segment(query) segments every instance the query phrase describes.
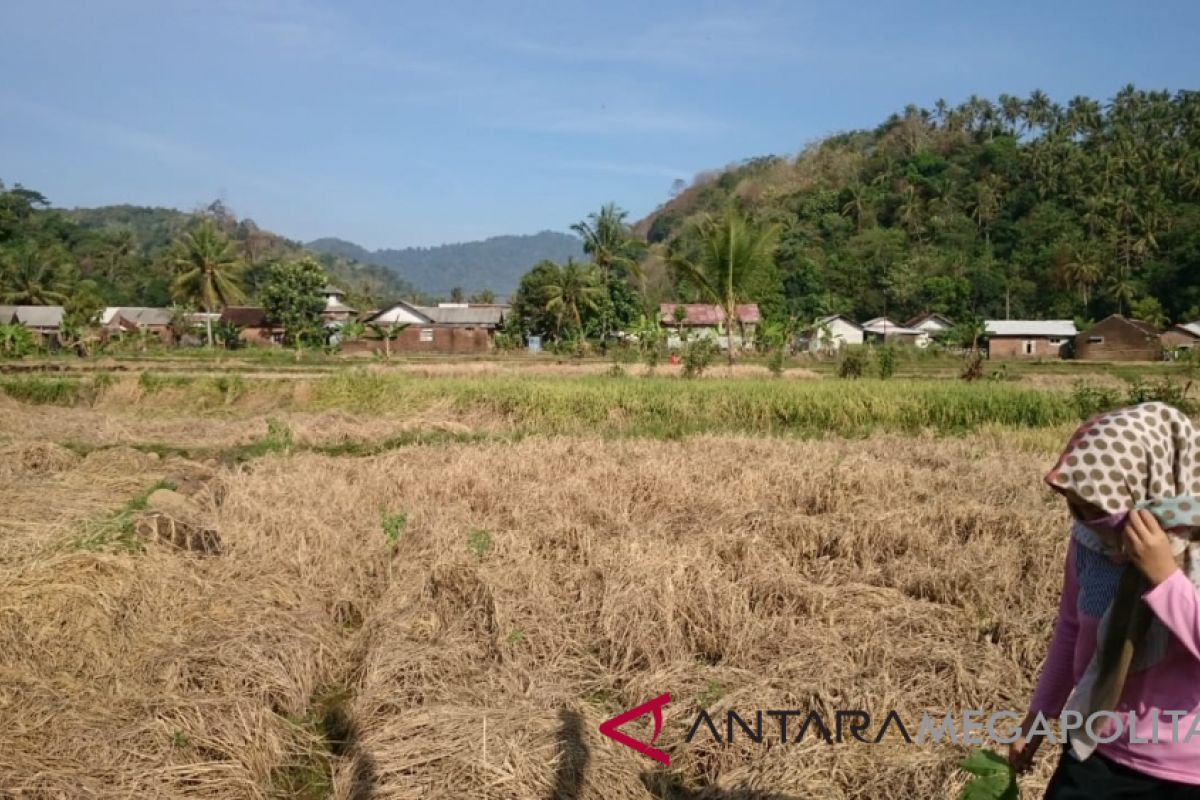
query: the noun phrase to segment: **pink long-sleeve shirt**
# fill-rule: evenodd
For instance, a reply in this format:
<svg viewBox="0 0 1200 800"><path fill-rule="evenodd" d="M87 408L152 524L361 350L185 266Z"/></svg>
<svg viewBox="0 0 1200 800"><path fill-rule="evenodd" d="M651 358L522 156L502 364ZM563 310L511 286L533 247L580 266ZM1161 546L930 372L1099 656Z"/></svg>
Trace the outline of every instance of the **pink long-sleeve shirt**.
<svg viewBox="0 0 1200 800"><path fill-rule="evenodd" d="M1181 783L1200 785L1200 592L1179 569L1172 576L1143 595L1143 600L1170 633L1165 657L1150 668L1129 674L1115 711L1127 716L1129 711L1136 713L1136 736L1127 731L1119 738L1096 749L1108 759L1150 776ZM1071 692L1088 667L1096 648L1098 617L1087 613L1096 610L1094 602L1081 603L1076 551L1078 546L1073 541L1068 549L1062 595L1053 637L1032 701L1031 710L1050 719L1060 715ZM1180 742L1171 742L1172 717L1163 712L1188 712L1175 723ZM1131 740L1153 738L1155 709L1159 711L1158 742L1141 743Z"/></svg>

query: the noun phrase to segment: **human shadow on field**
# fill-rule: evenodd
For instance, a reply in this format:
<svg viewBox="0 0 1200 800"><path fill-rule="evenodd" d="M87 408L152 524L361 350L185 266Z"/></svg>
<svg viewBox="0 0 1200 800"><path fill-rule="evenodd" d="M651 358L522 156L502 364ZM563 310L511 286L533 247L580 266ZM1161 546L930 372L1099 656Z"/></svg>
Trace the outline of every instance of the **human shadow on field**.
<svg viewBox="0 0 1200 800"><path fill-rule="evenodd" d="M682 785L678 778L658 772L646 772L639 776L643 784L656 800L801 800L797 797L756 789L736 789L725 790L713 788L690 789Z"/></svg>
<svg viewBox="0 0 1200 800"><path fill-rule="evenodd" d="M580 713L568 710L564 710L559 712L560 726L556 735L561 759L557 767L555 784L547 800L578 800L582 793L590 754L583 737L583 722Z"/></svg>
<svg viewBox="0 0 1200 800"><path fill-rule="evenodd" d="M376 778L374 760L360 747L358 726L346 711L341 703L335 703L326 709L322 719L322 726L330 752L336 757L348 760L352 767L349 790L346 800L369 800L373 795L373 790Z"/></svg>

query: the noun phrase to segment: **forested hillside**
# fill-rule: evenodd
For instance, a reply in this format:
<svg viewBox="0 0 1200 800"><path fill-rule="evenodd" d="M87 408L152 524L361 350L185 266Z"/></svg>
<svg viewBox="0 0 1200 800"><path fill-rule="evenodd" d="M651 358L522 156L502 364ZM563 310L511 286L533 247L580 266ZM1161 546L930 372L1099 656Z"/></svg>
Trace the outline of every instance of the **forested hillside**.
<svg viewBox="0 0 1200 800"><path fill-rule="evenodd" d="M762 157L704 175L635 227L662 257L686 247L687 220L732 202L756 219L780 226L775 277L758 283L757 299L769 315L810 319L818 313L841 312L861 319L885 313L895 318L930 309L952 316L1098 318L1113 311L1132 313L1156 323L1200 318L1200 93L1146 92L1127 86L1106 103L1079 96L1061 105L1039 91L1025 98L1002 95L995 101L974 97L956 108L939 101L932 110L910 106L876 128L834 135L792 158Z"/></svg>
<svg viewBox="0 0 1200 800"><path fill-rule="evenodd" d="M500 295L507 295L515 289L522 274L541 260L562 261L583 256L582 242L574 236L550 231L543 231L535 235L491 237L485 240L423 248L389 249L370 251L350 242L334 238L319 239L308 243L309 249L388 267L425 292L442 296L448 295L456 287L468 292L490 290Z"/></svg>
<svg viewBox="0 0 1200 800"><path fill-rule="evenodd" d="M250 218L238 218L219 202L190 214L173 209L125 205L69 210L55 209L41 193L18 185L8 189L0 182L0 302L18 304L63 303L79 293L109 305L166 306L172 302L170 287L177 271L169 256L171 243L202 220L209 220L232 241L242 270L241 279L248 301L254 301L272 263L300 258L307 253L301 245L259 228ZM417 295L414 288L383 267L362 264L338 255L313 254L333 281L350 290L353 301L369 308L397 297Z"/></svg>

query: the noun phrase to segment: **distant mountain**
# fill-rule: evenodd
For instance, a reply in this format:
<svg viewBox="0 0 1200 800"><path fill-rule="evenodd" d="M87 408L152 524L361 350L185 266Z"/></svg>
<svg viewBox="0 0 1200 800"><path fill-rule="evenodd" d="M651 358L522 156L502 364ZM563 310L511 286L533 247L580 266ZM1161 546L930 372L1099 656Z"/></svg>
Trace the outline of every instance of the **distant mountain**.
<svg viewBox="0 0 1200 800"><path fill-rule="evenodd" d="M404 281L429 294L446 296L453 287L461 287L467 294L488 288L500 295L508 295L515 291L521 275L540 260L563 261L570 257L583 258L582 242L574 236L551 231L543 231L537 234L498 236L479 241L420 248L368 250L356 244L336 238L323 238L307 243L307 249L390 268Z"/></svg>

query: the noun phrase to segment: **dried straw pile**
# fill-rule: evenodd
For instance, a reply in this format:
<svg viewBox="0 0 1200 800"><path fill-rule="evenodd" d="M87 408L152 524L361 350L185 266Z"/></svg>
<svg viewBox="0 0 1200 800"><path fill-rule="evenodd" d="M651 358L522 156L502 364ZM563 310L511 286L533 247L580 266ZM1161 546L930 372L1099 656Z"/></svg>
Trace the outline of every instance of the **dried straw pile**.
<svg viewBox="0 0 1200 800"><path fill-rule="evenodd" d="M142 555L44 550L0 565L0 764L0 793L33 796L265 797L281 791L280 772L329 758L337 798L879 798L950 797L957 785L954 748L817 744L780 747L681 742L696 710L779 708L899 710L907 721L926 709L1022 709L1052 621L1064 542L1062 513L1038 484L1048 454L995 446L992 435L947 441L881 437L856 441L800 442L722 436L677 442L529 439L514 445L413 447L369 458L270 457L218 474L199 495L220 527L222 555L203 558L150 545ZM660 744L673 755L669 771L598 735L599 721L668 690L673 694ZM333 745L323 755L313 726L287 721L313 718L315 698L332 686L348 691ZM395 548L384 537L380 513L408 515Z"/></svg>
<svg viewBox="0 0 1200 800"><path fill-rule="evenodd" d="M393 565L393 582L367 621L359 646L353 715L360 732L357 761L343 765L340 797L351 797L356 774L381 798L454 797L545 798L556 788L578 786L580 797L634 798L680 796L743 797L750 788L766 796L874 798L949 797L957 786L952 748L808 744L784 748L680 744L697 708L820 710L831 720L834 709L897 710L912 721L924 710L1022 709L1052 621L1063 546L1061 513L1041 491L1037 477L1044 458L1010 452L990 453L972 443L877 439L865 442L794 443L706 437L684 443L529 442L514 447L393 455L366 464L356 477L415 513ZM665 775L650 762L597 736L597 721L666 691L673 693L663 739L674 760ZM487 530L491 546L471 548L472 531Z"/></svg>

